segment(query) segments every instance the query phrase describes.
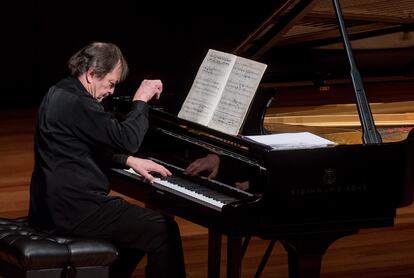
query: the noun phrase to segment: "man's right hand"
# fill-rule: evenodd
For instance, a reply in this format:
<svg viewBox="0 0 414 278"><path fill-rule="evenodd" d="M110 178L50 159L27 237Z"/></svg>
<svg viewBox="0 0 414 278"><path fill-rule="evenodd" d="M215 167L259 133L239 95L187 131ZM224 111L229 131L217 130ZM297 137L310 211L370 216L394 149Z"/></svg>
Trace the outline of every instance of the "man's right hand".
<svg viewBox="0 0 414 278"><path fill-rule="evenodd" d="M155 96L157 100L159 98L162 91L163 87L161 80L150 80L144 79L141 84L137 90L133 98L133 101L140 100L146 102L150 100Z"/></svg>

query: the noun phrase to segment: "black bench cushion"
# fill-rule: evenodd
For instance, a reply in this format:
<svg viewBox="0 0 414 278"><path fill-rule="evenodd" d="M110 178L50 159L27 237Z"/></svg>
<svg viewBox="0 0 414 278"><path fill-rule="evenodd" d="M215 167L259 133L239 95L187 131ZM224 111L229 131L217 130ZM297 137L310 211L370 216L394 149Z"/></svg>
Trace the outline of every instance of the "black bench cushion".
<svg viewBox="0 0 414 278"><path fill-rule="evenodd" d="M100 240L85 238L76 238L55 236L40 232L28 226L27 218L11 219L0 218L0 260L5 261L22 269L29 270L52 268L60 268L70 266L74 267L93 266L110 266L116 259L118 254L116 249L111 243Z"/></svg>

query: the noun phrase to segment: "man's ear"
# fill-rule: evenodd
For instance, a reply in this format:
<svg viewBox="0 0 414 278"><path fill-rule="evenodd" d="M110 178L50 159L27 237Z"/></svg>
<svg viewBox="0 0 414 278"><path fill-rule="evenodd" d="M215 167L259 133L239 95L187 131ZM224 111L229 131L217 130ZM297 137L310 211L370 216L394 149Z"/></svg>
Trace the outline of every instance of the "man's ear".
<svg viewBox="0 0 414 278"><path fill-rule="evenodd" d="M93 69L88 69L85 74L86 80L89 85L91 83L94 76L94 72Z"/></svg>

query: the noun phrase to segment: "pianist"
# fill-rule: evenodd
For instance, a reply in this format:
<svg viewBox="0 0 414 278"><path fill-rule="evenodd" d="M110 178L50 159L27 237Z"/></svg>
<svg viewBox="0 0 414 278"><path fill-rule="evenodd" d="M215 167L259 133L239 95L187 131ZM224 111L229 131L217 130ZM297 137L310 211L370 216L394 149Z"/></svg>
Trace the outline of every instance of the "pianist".
<svg viewBox="0 0 414 278"><path fill-rule="evenodd" d="M109 183L105 171L113 163L126 167L130 167L148 179L154 179L148 172L155 172L165 176L171 174L166 168L149 160L140 159L130 155L137 152L148 126L147 115L147 102L154 97L158 98L162 90L161 80L144 80L135 93L131 111L123 122L119 122L102 109L101 100L114 92L114 86L125 78L128 68L127 64L119 48L113 44L96 42L88 45L73 55L68 62L71 75L51 87L43 99L38 112L35 136L35 162L30 189L29 221L34 227L51 233L100 238L113 242L120 250L120 258L111 269L111 277L130 277L141 258L147 253L147 277L185 277L184 263L179 229L175 221L155 211L130 204L121 198L108 195Z"/></svg>

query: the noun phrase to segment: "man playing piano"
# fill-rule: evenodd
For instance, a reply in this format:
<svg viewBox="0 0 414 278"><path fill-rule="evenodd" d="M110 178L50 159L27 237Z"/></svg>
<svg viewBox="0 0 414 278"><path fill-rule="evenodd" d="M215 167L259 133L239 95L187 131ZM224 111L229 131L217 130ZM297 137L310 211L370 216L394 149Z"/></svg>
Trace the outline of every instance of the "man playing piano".
<svg viewBox="0 0 414 278"><path fill-rule="evenodd" d="M29 219L31 225L46 232L68 235L101 238L112 242L119 248L120 258L111 269L111 275L115 277L130 277L141 258L148 254L147 277L185 277L184 262L179 229L175 221L155 211L133 205L118 197L108 195L109 189L109 182L105 172L111 165L130 167L150 181L155 178L149 172L154 172L163 176L172 175L166 168L150 160L141 159L130 155L137 152L148 127L147 115L148 111L147 102L154 97L159 98L162 90L161 80L144 80L137 90L133 98L132 109L124 121L120 122L104 111L101 101L108 95L113 94L115 85L124 79L128 70L127 63L118 47L110 43L93 42L71 56L68 65L71 75L52 86L44 98L39 109L35 134L35 163L31 181Z"/></svg>

